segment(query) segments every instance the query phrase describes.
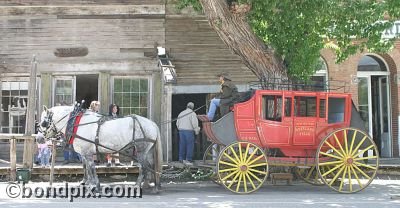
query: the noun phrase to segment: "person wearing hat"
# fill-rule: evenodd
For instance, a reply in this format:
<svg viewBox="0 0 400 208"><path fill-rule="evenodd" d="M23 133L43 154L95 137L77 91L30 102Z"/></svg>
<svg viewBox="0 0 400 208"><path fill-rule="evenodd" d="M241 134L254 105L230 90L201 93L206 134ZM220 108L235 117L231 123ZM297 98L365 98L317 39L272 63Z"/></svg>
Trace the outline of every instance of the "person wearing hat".
<svg viewBox="0 0 400 208"><path fill-rule="evenodd" d="M187 104L187 108L178 115L177 123L176 124L179 131L179 161L183 162L186 165L193 165L192 162L192 158L193 154L195 134L198 135L200 130L200 128L198 125L198 121L196 113L193 111L194 107L194 103L190 102L188 103Z"/></svg>
<svg viewBox="0 0 400 208"><path fill-rule="evenodd" d="M220 107L220 111L222 116L229 112L229 108L238 97L238 92L237 87L233 83L229 74L225 73L220 73L222 74L218 74L219 80L221 84L221 86L220 95L217 97L212 99L210 103L209 112L208 110L207 116L211 122L214 118L217 107Z"/></svg>

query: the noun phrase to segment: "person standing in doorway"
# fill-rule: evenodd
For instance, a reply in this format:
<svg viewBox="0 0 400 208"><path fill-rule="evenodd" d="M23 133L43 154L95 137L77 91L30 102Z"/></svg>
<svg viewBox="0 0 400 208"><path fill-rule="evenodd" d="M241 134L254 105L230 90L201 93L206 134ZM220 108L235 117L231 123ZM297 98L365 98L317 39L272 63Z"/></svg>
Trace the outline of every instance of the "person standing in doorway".
<svg viewBox="0 0 400 208"><path fill-rule="evenodd" d="M114 158L115 162L115 166L121 166L119 158L119 153L116 153L112 154L108 154L106 155L107 161L107 167L111 167L112 163L112 158ZM118 118L119 116L119 106L115 104L111 104L109 107L109 116L113 118Z"/></svg>
<svg viewBox="0 0 400 208"><path fill-rule="evenodd" d="M194 103L191 102L187 103L187 108L178 115L177 123L176 124L179 131L179 161L183 162L186 165L193 165L192 161L195 135L199 135L200 128L198 125L198 121L196 113L193 111L194 107Z"/></svg>

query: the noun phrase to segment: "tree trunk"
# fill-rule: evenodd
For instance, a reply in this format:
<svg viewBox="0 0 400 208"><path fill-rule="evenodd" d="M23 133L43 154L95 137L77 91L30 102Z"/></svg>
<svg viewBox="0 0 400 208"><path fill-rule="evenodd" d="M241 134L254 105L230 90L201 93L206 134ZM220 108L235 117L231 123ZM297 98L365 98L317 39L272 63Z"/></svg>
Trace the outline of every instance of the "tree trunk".
<svg viewBox="0 0 400 208"><path fill-rule="evenodd" d="M238 55L239 55L244 64L261 80L263 80L274 77L277 78L287 77L285 68L282 59L276 56L273 49L267 47L262 40L260 40L252 30L246 19L244 14L237 13L233 13L230 11L226 0L200 0L204 12L211 26L217 33L226 45Z"/></svg>

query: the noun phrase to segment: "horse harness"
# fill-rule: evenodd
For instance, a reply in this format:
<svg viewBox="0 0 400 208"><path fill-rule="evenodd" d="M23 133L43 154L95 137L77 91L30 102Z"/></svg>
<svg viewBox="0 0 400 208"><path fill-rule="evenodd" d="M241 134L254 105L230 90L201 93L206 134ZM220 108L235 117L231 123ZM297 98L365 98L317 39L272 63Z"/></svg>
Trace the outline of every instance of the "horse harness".
<svg viewBox="0 0 400 208"><path fill-rule="evenodd" d="M97 121L80 124L75 124L73 123L74 128L69 128L71 130L76 130L75 132L70 132L71 137L70 138L74 137L90 143L95 144L96 154L98 158L99 156L99 147L112 151L114 153L121 153L121 154L129 157L133 157L133 159L137 160L137 159L136 155L128 155L123 153L122 151L123 151L130 148L135 147L137 142L150 142L155 143L155 141L148 139L144 137L144 130L141 124L138 120L136 116L137 115L129 115L122 118L130 117L133 121L133 125L132 140L127 144L125 146L118 150L113 149L104 145L100 144L99 139L100 129L102 125L108 121L119 119L120 118L114 118L107 116L103 116ZM95 139L94 141L90 140L79 135L77 133L77 127L91 124L95 124L93 123L97 123L97 127ZM139 124L140 130L143 136L142 138L135 138L136 130L136 122ZM71 114L71 116L77 116L77 114L75 115ZM69 129L67 128L66 133L67 135L67 130Z"/></svg>

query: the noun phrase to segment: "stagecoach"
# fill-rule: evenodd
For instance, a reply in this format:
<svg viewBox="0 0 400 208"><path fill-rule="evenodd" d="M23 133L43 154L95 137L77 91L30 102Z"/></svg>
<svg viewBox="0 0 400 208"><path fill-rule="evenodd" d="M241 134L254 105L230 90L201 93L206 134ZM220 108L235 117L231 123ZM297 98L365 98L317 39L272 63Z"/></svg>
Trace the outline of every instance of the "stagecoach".
<svg viewBox="0 0 400 208"><path fill-rule="evenodd" d="M260 188L269 174L270 166L284 166L293 167L298 175L307 182L316 185L325 184L335 191L343 193L352 193L360 191L367 187L373 180L377 172L379 160L379 153L373 140L365 130L362 120L353 103L351 94L321 91L274 90L260 89L255 91L248 101L238 103L234 105L231 112L214 122L210 122L205 114L197 117L202 121L203 131L212 143L204 153L204 163L215 167L216 181L230 191L242 194L254 192Z"/></svg>

